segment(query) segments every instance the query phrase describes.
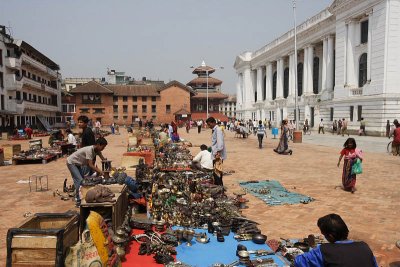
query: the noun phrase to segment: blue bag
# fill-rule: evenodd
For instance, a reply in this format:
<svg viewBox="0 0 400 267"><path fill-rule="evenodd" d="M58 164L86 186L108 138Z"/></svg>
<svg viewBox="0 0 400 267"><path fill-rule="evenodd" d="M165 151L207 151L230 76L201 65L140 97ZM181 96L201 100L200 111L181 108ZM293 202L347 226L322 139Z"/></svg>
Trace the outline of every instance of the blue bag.
<svg viewBox="0 0 400 267"><path fill-rule="evenodd" d="M357 158L354 163L352 167L352 174L361 174L362 172L362 163L360 159L358 158Z"/></svg>

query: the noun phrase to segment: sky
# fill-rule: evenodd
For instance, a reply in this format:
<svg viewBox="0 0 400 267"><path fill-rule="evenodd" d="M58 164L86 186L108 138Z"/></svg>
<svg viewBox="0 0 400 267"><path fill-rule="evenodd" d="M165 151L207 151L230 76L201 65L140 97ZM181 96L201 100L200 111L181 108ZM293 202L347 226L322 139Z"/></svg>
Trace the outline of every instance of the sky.
<svg viewBox="0 0 400 267"><path fill-rule="evenodd" d="M199 66L203 60L208 65L217 69L213 76L223 81L222 92L232 94L236 92L237 75L233 66L236 56L246 51L255 51L293 28L293 0L135 0L34 0L14 1L0 0L0 24L9 27L14 38L24 40L51 59L59 64L63 78L70 77L106 77L107 68L119 71L125 71L127 75L139 80L143 78L168 81L176 80L185 84L195 77L190 66ZM333 0L297 0L296 17L299 24L329 6Z"/></svg>

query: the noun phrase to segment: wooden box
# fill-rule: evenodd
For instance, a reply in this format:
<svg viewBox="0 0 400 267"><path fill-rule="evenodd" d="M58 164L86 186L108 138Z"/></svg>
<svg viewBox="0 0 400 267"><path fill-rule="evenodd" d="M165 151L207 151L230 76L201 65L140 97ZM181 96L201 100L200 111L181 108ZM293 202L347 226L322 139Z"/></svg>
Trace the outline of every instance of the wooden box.
<svg viewBox="0 0 400 267"><path fill-rule="evenodd" d="M114 198L115 202L93 203L86 203L85 198L87 191L92 187L81 187L82 200L80 208L81 224L81 232L86 225L86 220L91 210L100 214L104 219L108 217L112 219L113 230L115 231L118 227L122 225L124 218L128 208L128 198L127 187L124 185L118 185L104 185L107 187L115 194Z"/></svg>
<svg viewBox="0 0 400 267"><path fill-rule="evenodd" d="M9 229L7 235L7 266L11 266L15 267L22 266L64 266L64 260L67 249L77 243L79 239L79 215L75 212L69 212L67 213L39 213L30 218L17 227Z"/></svg>
<svg viewBox="0 0 400 267"><path fill-rule="evenodd" d="M3 144L4 154L4 159L7 160L11 160L13 156L21 152L21 145L19 144L5 144L4 146Z"/></svg>
<svg viewBox="0 0 400 267"><path fill-rule="evenodd" d="M29 148L31 149L40 150L42 147L42 139L33 139L35 140L30 140L29 143Z"/></svg>

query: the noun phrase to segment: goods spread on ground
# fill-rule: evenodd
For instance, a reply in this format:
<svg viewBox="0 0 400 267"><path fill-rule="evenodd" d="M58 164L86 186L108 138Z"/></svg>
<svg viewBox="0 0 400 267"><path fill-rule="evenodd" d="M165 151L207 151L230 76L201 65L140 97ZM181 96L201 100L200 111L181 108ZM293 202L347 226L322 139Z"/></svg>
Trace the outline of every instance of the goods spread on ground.
<svg viewBox="0 0 400 267"><path fill-rule="evenodd" d="M242 209L246 207L246 192L242 190L235 192L229 196L225 187L213 184L213 172L196 170L191 169L192 156L185 143L169 143L163 146L153 146L147 141L157 139L157 131L136 134L136 150L131 142L128 148L139 152L154 153L154 159L151 165L146 164L144 156L140 158L135 168L134 176L127 175L125 168L113 168L110 161L103 162L104 177L85 177L81 185L82 202L80 210L80 232L74 232L75 243L62 252L62 262L59 253L53 259L56 266L76 266L93 264L97 262L104 266L129 266L134 263L138 266L156 266L160 264L168 266L289 266L296 255L311 248L324 241L322 238L311 235L301 240L267 240L267 236L263 235L258 227L259 223L251 220L242 215ZM28 153L21 153L16 157L35 158L46 157L47 149ZM64 193L56 193L68 201L68 191L73 192L73 188L69 188L64 184ZM8 251L7 264L16 259L14 250L10 247ZM147 149L139 148L140 143Z"/></svg>

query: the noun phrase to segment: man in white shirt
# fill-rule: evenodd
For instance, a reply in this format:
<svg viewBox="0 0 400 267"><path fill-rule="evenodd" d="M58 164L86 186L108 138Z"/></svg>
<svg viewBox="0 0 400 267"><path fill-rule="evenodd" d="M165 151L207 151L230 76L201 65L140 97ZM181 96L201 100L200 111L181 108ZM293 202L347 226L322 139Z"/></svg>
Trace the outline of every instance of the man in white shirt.
<svg viewBox="0 0 400 267"><path fill-rule="evenodd" d="M200 147L201 151L193 158L192 164L192 168L195 169L201 170L212 171L213 169L213 163L212 159L211 154L207 149L207 146L204 144L203 143Z"/></svg>
<svg viewBox="0 0 400 267"><path fill-rule="evenodd" d="M223 176L222 165L223 161L226 159L227 155L224 139L224 136L221 130L218 126L214 117L209 117L206 121L206 123L211 130L212 128L211 149L212 147L211 155L212 153L212 158L214 165L214 184L223 186L223 182L222 180Z"/></svg>
<svg viewBox="0 0 400 267"><path fill-rule="evenodd" d="M77 142L75 137L70 129L67 129L66 132L68 134L67 139L69 144L71 144L75 146L77 145Z"/></svg>
<svg viewBox="0 0 400 267"><path fill-rule="evenodd" d="M323 120L322 118L319 124L319 127L318 134L320 134L321 130L324 135L324 125Z"/></svg>
<svg viewBox="0 0 400 267"><path fill-rule="evenodd" d="M200 135L202 126L203 125L203 121L202 120L198 120L197 122L198 132Z"/></svg>

